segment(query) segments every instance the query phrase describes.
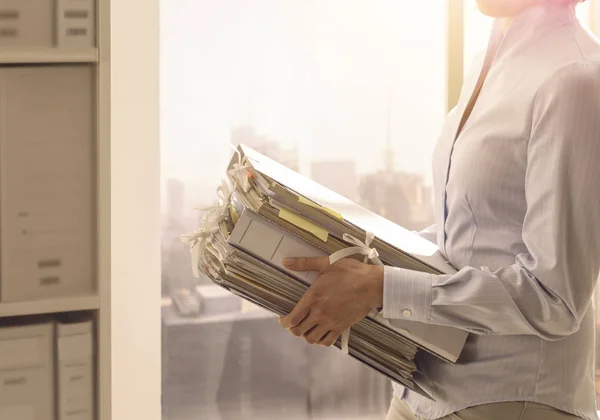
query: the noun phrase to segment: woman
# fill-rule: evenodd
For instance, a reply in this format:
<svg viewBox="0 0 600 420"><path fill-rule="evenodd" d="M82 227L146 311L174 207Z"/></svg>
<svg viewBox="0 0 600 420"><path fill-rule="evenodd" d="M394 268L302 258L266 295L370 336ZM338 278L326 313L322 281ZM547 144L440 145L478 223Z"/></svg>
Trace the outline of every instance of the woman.
<svg viewBox="0 0 600 420"><path fill-rule="evenodd" d="M449 115L434 155L434 187L436 203L436 225L421 234L433 240L459 273L451 275L432 275L396 268L366 265L347 259L330 266L327 259L286 259L285 264L296 270L318 270L322 274L289 315L280 319L280 324L311 343L330 346L341 333L374 309L382 307L383 316L461 328L471 333L457 365L448 364L426 354L418 361L420 369L433 383L415 378L435 399L435 403L398 386L387 419L582 419L597 419L594 390L594 320L592 295L600 267L600 44L575 19L575 0L478 0L480 11L497 18L486 55L466 81L457 107Z"/></svg>

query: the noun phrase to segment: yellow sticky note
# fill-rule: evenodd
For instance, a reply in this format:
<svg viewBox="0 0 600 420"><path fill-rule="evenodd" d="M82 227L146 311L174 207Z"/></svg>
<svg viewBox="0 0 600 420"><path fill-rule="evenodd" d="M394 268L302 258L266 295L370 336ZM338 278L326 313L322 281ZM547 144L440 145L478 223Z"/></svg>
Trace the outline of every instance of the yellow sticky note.
<svg viewBox="0 0 600 420"><path fill-rule="evenodd" d="M284 209L279 209L279 217L306 231L311 233L324 242L327 242L328 236L328 231L318 226L306 219L296 214Z"/></svg>
<svg viewBox="0 0 600 420"><path fill-rule="evenodd" d="M335 218L341 221L343 218L341 214L333 210L326 207L322 207L322 210L329 214Z"/></svg>
<svg viewBox="0 0 600 420"><path fill-rule="evenodd" d="M309 200L303 196L300 195L298 199L301 204L304 204L312 207L318 209L327 213L333 217L339 220L343 220L343 219L342 215L335 211L326 207L321 206Z"/></svg>
<svg viewBox="0 0 600 420"><path fill-rule="evenodd" d="M230 204L229 209L230 214L233 224L236 225L239 219L239 214L236 207L232 204Z"/></svg>

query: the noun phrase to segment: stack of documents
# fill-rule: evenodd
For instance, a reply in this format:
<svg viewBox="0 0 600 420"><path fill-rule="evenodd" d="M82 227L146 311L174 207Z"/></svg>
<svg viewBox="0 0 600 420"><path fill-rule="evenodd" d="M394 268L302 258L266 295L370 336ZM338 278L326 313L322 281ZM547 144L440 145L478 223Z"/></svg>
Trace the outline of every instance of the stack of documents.
<svg viewBox="0 0 600 420"><path fill-rule="evenodd" d="M279 315L289 314L318 273L300 273L287 270L282 264L283 257L301 257L322 256L359 258L364 261L432 273L451 273L455 271L440 254L435 245L264 156L245 146L239 146L227 170L229 180L218 188L219 204L207 210L202 228L183 238L192 243L192 267L196 274L200 270L222 287ZM453 364L457 361L468 333L455 329L402 320L387 320L377 313L373 313L352 327L346 339L338 339L335 346L398 383L427 396L412 379L416 371L415 356L420 351L426 351Z"/></svg>

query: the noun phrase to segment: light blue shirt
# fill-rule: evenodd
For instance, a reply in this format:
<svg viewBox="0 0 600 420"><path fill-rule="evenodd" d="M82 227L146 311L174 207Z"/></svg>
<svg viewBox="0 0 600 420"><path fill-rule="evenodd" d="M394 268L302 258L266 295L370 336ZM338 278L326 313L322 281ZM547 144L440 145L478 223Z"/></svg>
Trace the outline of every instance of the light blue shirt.
<svg viewBox="0 0 600 420"><path fill-rule="evenodd" d="M449 115L433 159L436 225L422 234L436 242L444 255L460 271L452 275L432 275L389 267L385 268L383 317L391 319L403 318L426 323L456 327L472 332L456 366L423 353L417 363L424 375L415 377L420 386L435 396L435 403L396 385L395 390L419 416L433 420L473 405L510 401L534 401L589 419L597 419L594 385L595 322L592 296L600 268L600 43L576 21L574 5L560 6L551 1L528 9L512 25L504 37L497 22L485 59L481 59L465 82L459 103ZM460 135L455 139L458 125L483 66L491 66L478 100Z"/></svg>

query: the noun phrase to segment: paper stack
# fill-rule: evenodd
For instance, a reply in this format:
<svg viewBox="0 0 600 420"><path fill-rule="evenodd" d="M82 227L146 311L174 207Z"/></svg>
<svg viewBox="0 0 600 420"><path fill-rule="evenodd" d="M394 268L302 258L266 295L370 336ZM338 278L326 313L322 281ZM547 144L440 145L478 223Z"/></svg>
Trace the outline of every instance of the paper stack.
<svg viewBox="0 0 600 420"><path fill-rule="evenodd" d="M192 268L197 276L200 270L222 287L279 315L289 313L318 274L289 272L282 264L283 257L305 257L329 255L332 261L345 257L358 258L364 261L432 273L450 273L455 271L440 254L435 245L264 156L241 144L237 149L227 170L229 182L224 181L218 189L219 203L207 210L202 227L182 239L192 244ZM388 320L373 312L336 341L336 347L400 384L429 397L412 379L416 370L415 357L418 351L427 351L450 363L457 361L468 333L455 329L401 320Z"/></svg>

